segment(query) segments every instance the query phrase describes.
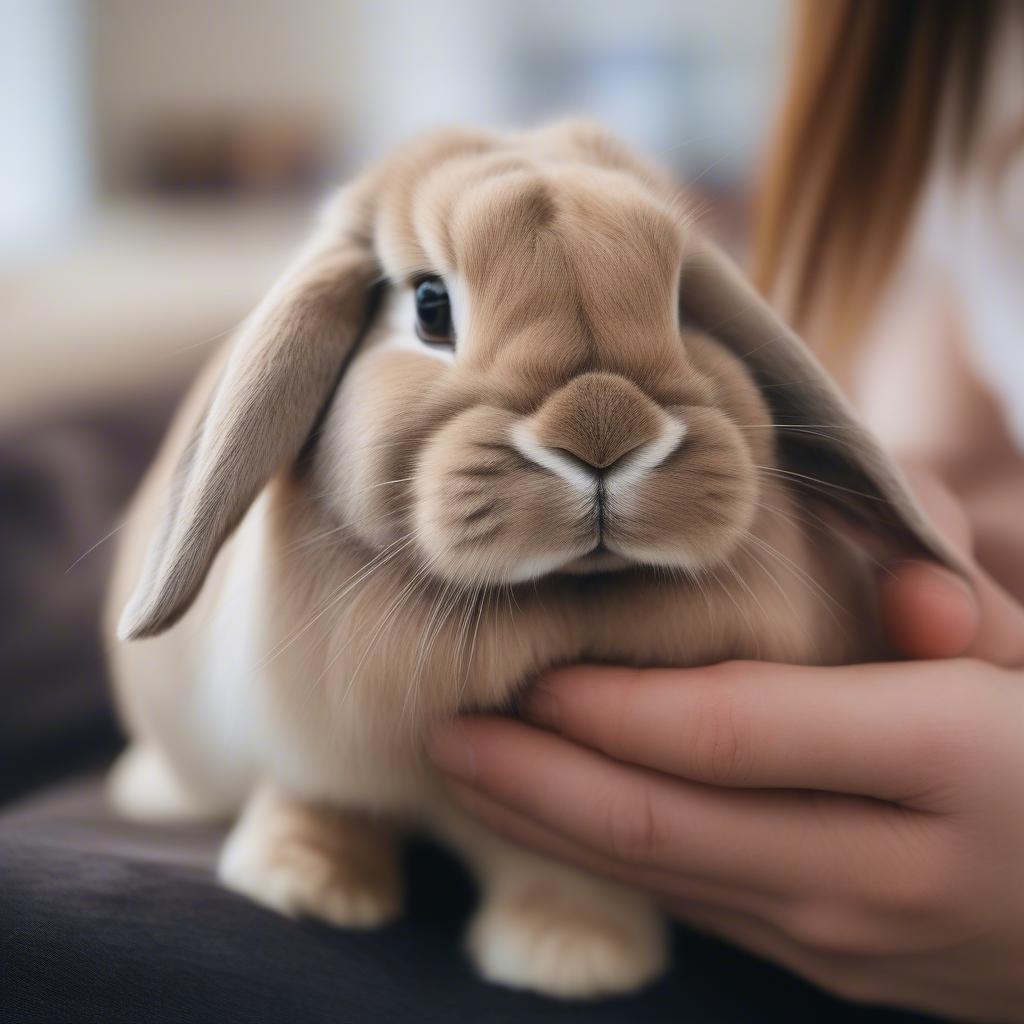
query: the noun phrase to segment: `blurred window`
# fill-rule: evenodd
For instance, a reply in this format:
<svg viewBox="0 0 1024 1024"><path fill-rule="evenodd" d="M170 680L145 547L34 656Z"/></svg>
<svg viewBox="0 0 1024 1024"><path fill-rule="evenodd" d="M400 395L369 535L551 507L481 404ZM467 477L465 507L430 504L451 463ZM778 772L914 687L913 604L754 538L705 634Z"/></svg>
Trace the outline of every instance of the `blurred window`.
<svg viewBox="0 0 1024 1024"><path fill-rule="evenodd" d="M0 256L48 236L78 211L86 198L88 182L85 105L83 28L85 21L81 0L0 0L0 136L3 140L3 157L0 161Z"/></svg>

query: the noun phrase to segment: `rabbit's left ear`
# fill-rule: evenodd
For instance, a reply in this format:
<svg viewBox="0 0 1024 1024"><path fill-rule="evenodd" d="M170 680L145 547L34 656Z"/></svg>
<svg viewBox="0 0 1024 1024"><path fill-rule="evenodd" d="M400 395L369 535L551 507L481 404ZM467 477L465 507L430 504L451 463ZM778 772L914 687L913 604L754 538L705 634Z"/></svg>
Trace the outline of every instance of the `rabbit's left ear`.
<svg viewBox="0 0 1024 1024"><path fill-rule="evenodd" d="M792 485L829 504L854 521L892 539L909 553L929 557L960 573L960 559L926 518L898 469L869 430L861 424L848 401L807 347L779 318L720 249L700 238L693 240L680 277L680 309L682 323L704 331L740 357L759 384L772 411L778 439L780 461Z"/></svg>
<svg viewBox="0 0 1024 1024"><path fill-rule="evenodd" d="M379 269L365 231L359 228L362 208L353 191L336 201L332 216L283 278L251 316L232 345L224 368L205 399L206 411L176 457L176 467L157 532L150 543L141 579L120 620L118 634L124 640L156 635L176 622L192 603L218 550L240 521L261 489L276 472L297 458L323 410L364 325Z"/></svg>

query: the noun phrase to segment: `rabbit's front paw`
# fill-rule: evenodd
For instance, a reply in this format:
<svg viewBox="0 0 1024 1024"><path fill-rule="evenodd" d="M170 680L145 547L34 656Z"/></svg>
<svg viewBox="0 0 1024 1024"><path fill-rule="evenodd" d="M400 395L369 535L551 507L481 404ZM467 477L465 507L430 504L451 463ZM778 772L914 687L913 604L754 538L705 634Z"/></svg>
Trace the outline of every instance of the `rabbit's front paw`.
<svg viewBox="0 0 1024 1024"><path fill-rule="evenodd" d="M217 873L225 886L287 916L315 918L340 927L359 928L377 927L396 917L401 909L401 884L394 841L371 822L322 809L286 802L277 797L258 797L248 807L228 839L221 854Z"/></svg>
<svg viewBox="0 0 1024 1024"><path fill-rule="evenodd" d="M578 892L568 894L554 886L537 884L515 892L492 896L480 910L469 931L469 950L481 974L490 981L566 999L590 999L633 991L654 980L664 968L667 960L667 934L661 917L647 901L623 892L620 898L587 900Z"/></svg>

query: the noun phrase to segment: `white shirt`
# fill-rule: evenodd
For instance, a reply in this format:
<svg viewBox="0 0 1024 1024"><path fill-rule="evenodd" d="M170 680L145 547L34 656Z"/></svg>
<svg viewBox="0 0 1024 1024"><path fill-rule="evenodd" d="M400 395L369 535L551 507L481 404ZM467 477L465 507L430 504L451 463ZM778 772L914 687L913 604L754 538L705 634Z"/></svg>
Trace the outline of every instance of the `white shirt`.
<svg viewBox="0 0 1024 1024"><path fill-rule="evenodd" d="M952 168L952 158L939 158L926 191L914 243L917 257L929 261L952 287L970 346L970 356L981 380L985 381L1003 409L1007 425L1024 449L1024 27L1015 11L998 25L994 52L989 61L981 99L980 117L968 165L961 174Z"/></svg>

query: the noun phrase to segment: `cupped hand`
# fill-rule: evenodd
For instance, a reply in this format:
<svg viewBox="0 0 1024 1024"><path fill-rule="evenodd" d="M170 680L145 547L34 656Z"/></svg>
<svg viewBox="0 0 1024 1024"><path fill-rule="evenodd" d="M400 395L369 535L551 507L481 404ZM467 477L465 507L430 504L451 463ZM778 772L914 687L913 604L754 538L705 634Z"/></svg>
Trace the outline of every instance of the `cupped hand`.
<svg viewBox="0 0 1024 1024"><path fill-rule="evenodd" d="M463 806L508 837L657 895L677 917L784 965L840 996L980 1020L1024 1021L1024 672L1024 610L975 566L970 587L937 566L903 562L880 583L882 606L894 645L915 661L824 669L740 662L689 670L575 667L543 677L524 699L522 722L491 716L466 717L435 738L431 751Z"/></svg>

